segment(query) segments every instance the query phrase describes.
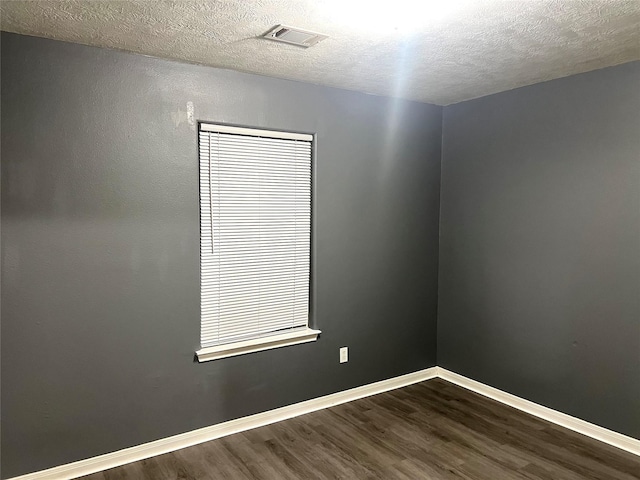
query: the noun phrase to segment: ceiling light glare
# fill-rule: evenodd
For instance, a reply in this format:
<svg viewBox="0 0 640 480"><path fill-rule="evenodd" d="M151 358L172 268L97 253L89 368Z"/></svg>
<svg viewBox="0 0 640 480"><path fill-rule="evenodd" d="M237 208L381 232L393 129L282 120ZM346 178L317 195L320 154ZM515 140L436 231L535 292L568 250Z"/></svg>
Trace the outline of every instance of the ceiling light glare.
<svg viewBox="0 0 640 480"><path fill-rule="evenodd" d="M323 4L326 14L337 23L346 24L361 30L384 32L396 32L411 33L421 28L441 21L463 8L464 4L468 4L472 0L389 0L385 1L377 0L325 0Z"/></svg>

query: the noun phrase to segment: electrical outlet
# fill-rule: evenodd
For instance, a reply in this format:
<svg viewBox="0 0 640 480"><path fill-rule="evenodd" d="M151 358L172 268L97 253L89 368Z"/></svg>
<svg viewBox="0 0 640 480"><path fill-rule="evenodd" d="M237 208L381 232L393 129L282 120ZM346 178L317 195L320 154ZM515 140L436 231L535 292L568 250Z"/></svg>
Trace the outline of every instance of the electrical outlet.
<svg viewBox="0 0 640 480"><path fill-rule="evenodd" d="M348 347L344 347L340 348L340 363L344 363L348 362Z"/></svg>

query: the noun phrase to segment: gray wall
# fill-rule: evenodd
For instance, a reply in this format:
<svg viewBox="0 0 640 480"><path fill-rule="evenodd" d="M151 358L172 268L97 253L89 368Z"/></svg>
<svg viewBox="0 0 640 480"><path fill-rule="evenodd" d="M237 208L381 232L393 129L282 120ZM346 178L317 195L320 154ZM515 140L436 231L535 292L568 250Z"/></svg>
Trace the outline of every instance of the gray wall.
<svg viewBox="0 0 640 480"><path fill-rule="evenodd" d="M435 365L440 157L442 108L23 36L2 34L2 474L4 478L73 461L402 374ZM199 346L199 242L197 137L186 121L186 102L195 102L196 119L317 133L313 324L324 332L318 342L200 364L194 362L194 352ZM350 363L339 365L338 348L350 346Z"/></svg>
<svg viewBox="0 0 640 480"><path fill-rule="evenodd" d="M553 81L451 106L444 109L438 335L438 364L479 381L611 429L640 439L640 62Z"/></svg>

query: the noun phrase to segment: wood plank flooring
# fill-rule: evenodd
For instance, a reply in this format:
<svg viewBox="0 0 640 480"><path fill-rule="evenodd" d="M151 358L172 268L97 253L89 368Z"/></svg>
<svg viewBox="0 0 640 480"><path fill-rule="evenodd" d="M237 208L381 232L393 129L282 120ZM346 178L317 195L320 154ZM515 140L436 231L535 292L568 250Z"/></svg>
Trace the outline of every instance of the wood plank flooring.
<svg viewBox="0 0 640 480"><path fill-rule="evenodd" d="M360 479L447 480L451 479L524 480L640 480L640 458L626 452L557 426L463 389L439 378L277 423L84 477L84 480L148 480L263 479L267 480L306 479Z"/></svg>

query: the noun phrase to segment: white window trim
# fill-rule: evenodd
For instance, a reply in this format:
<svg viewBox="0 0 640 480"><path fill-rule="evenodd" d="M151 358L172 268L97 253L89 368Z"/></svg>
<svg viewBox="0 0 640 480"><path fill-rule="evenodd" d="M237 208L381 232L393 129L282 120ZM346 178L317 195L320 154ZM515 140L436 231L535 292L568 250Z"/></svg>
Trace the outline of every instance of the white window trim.
<svg viewBox="0 0 640 480"><path fill-rule="evenodd" d="M288 346L316 341L321 331L310 327L308 322L306 326L284 331L280 333L269 333L262 336L234 342L203 347L195 352L199 363L235 356ZM262 137L291 140L298 140L314 142L314 135L301 133L267 130L208 123L199 123L199 131L246 135L258 137Z"/></svg>
<svg viewBox="0 0 640 480"><path fill-rule="evenodd" d="M306 327L306 328L293 331L288 331L283 334L275 335L271 334L267 336L252 339L244 341L219 345L200 349L196 353L199 363L203 362L245 354L288 346L316 341L321 331Z"/></svg>

